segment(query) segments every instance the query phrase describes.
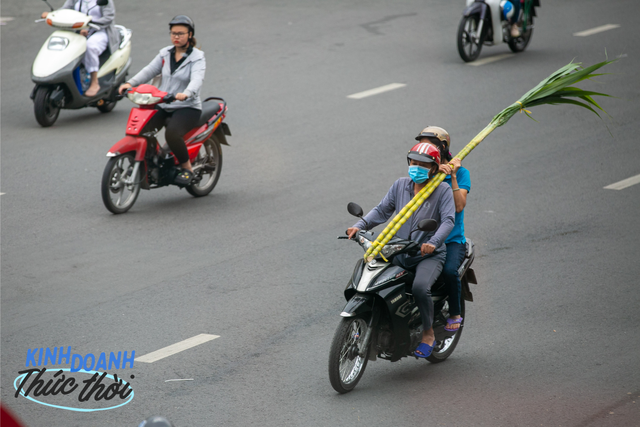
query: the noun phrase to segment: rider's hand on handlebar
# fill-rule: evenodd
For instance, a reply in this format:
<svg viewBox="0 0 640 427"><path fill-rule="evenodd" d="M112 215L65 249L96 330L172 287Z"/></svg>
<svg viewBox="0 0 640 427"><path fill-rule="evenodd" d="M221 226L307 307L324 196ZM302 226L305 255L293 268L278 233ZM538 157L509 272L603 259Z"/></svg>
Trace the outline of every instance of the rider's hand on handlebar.
<svg viewBox="0 0 640 427"><path fill-rule="evenodd" d="M189 96L183 93L178 93L175 95L175 99L179 101L183 101L187 99L188 97Z"/></svg>
<svg viewBox="0 0 640 427"><path fill-rule="evenodd" d="M355 235L360 229L359 229L355 227L351 227L346 230L347 236L348 234L349 239L352 239Z"/></svg>
<svg viewBox="0 0 640 427"><path fill-rule="evenodd" d="M424 243L421 247L421 255L424 256L424 255L433 253L435 249L436 249L434 245L428 243Z"/></svg>
<svg viewBox="0 0 640 427"><path fill-rule="evenodd" d="M49 12L44 12L41 14L41 18L44 19L46 19L47 15L48 17Z"/></svg>
<svg viewBox="0 0 640 427"><path fill-rule="evenodd" d="M87 37L89 33L89 30L85 29L81 29L83 30L80 30L79 34L83 36Z"/></svg>
<svg viewBox="0 0 640 427"><path fill-rule="evenodd" d="M128 83L125 83L121 85L118 90L119 94L121 94L126 90L131 88L132 86L132 85Z"/></svg>

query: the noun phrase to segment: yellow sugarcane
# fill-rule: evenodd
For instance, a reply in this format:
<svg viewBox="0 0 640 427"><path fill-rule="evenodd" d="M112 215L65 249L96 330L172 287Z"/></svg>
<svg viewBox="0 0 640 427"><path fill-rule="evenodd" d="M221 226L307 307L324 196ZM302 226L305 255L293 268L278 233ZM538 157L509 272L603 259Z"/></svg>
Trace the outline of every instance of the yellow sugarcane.
<svg viewBox="0 0 640 427"><path fill-rule="evenodd" d="M414 205L418 202L423 194L431 187L435 188L433 179L421 190L415 195L413 199L409 202L405 206L387 226L380 235L378 240L374 241L372 245L369 249L365 255L365 257L377 246L383 247L386 243L381 243L381 240L380 236L384 237L387 233L394 229L399 220L406 215L410 216L414 213L416 209L411 210ZM394 235L404 223L404 222L394 230Z"/></svg>
<svg viewBox="0 0 640 427"><path fill-rule="evenodd" d="M581 90L570 85L602 74L593 74L594 71L614 61L607 60L586 68L581 67L581 63L571 63L558 70L544 80L513 104L503 110L468 144L454 157L462 160L495 129L505 124L518 111L531 117L528 108L539 105L549 104L553 105L562 104L571 104L586 108L598 115L594 107L604 112L591 96L610 96L602 93ZM399 212L376 239L364 255L368 263L377 256L382 249L445 178L444 173L439 173ZM582 102L567 98L580 98Z"/></svg>

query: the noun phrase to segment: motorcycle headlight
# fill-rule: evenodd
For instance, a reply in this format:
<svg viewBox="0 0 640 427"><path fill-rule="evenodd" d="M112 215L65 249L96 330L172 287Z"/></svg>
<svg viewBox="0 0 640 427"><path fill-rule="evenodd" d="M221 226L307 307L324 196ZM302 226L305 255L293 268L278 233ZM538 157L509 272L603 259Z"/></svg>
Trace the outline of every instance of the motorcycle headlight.
<svg viewBox="0 0 640 427"><path fill-rule="evenodd" d="M64 37L51 37L48 43L47 47L49 50L60 51L65 50L67 47L69 43L69 39L68 39Z"/></svg>
<svg viewBox="0 0 640 427"><path fill-rule="evenodd" d="M148 93L140 93L136 92L132 93L131 92L126 95L133 103L140 105L146 105L155 104L159 102L162 98L158 97L155 97Z"/></svg>
<svg viewBox="0 0 640 427"><path fill-rule="evenodd" d="M405 245L386 245L382 248L381 252L383 256L387 258L391 256L405 247Z"/></svg>

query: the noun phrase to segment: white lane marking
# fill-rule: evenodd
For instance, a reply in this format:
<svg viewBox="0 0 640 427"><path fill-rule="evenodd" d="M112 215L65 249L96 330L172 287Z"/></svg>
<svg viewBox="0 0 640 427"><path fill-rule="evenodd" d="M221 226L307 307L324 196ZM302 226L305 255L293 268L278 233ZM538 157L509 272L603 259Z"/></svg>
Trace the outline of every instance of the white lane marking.
<svg viewBox="0 0 640 427"><path fill-rule="evenodd" d="M635 185L640 183L640 175L637 175L626 179L612 184L607 186L603 187L604 189L619 190Z"/></svg>
<svg viewBox="0 0 640 427"><path fill-rule="evenodd" d="M190 378L192 379L173 379L165 380L165 382L183 381L193 381L194 379Z"/></svg>
<svg viewBox="0 0 640 427"><path fill-rule="evenodd" d="M393 90L407 86L405 84L397 83L393 83L387 85L365 91L357 93L347 96L348 98L355 99L360 99Z"/></svg>
<svg viewBox="0 0 640 427"><path fill-rule="evenodd" d="M151 363L178 353L209 341L210 341L220 337L216 335L205 334L201 334L169 346L147 354L135 359L136 362Z"/></svg>
<svg viewBox="0 0 640 427"><path fill-rule="evenodd" d="M0 193L0 196L5 194L7 193Z"/></svg>
<svg viewBox="0 0 640 427"><path fill-rule="evenodd" d="M587 30L575 33L572 35L580 37L584 37L588 36L620 27L622 25L616 24L607 24L605 25L604 25Z"/></svg>
<svg viewBox="0 0 640 427"><path fill-rule="evenodd" d="M503 54L487 57L480 60L468 63L467 64L467 65L474 66L479 66L483 65L504 59L510 58L514 56L514 54L510 53L506 53L504 54Z"/></svg>

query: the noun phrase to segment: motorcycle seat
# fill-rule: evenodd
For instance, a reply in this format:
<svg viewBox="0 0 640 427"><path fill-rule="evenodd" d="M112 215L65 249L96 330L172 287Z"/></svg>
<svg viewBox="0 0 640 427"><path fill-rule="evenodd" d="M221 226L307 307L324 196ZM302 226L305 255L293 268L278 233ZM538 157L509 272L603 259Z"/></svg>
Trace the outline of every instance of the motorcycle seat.
<svg viewBox="0 0 640 427"><path fill-rule="evenodd" d="M207 101L202 103L202 110L201 115L196 127L199 127L203 125L210 119L219 112L221 108L220 104L216 101Z"/></svg>

